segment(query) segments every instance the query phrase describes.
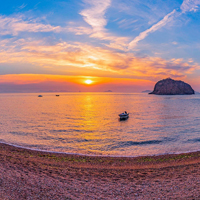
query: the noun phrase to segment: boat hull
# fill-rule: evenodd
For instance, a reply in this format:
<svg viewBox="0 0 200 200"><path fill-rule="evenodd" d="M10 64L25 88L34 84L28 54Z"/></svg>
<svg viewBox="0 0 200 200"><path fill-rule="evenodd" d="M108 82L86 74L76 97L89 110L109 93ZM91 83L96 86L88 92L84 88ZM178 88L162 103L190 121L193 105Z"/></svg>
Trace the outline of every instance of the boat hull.
<svg viewBox="0 0 200 200"><path fill-rule="evenodd" d="M119 114L120 120L128 119L129 118L129 114L127 114L121 113L123 114Z"/></svg>

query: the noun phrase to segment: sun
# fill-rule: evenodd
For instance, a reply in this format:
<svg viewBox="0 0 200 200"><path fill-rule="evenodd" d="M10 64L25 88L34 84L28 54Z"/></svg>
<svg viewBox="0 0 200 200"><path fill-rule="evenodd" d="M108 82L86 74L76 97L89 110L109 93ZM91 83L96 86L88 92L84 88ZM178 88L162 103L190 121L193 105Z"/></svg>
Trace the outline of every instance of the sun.
<svg viewBox="0 0 200 200"><path fill-rule="evenodd" d="M86 84L92 84L93 81L88 79L84 81Z"/></svg>

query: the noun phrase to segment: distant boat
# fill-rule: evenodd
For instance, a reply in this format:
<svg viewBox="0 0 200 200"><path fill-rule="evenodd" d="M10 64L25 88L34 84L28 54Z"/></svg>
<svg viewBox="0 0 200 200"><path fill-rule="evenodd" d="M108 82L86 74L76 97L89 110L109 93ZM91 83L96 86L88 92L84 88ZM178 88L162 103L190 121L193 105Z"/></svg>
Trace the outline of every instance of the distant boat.
<svg viewBox="0 0 200 200"><path fill-rule="evenodd" d="M129 115L130 114L125 111L124 113L119 114L119 116L121 120L126 119L128 119Z"/></svg>
<svg viewBox="0 0 200 200"><path fill-rule="evenodd" d="M57 97L61 95L56 95Z"/></svg>
<svg viewBox="0 0 200 200"><path fill-rule="evenodd" d="M38 97L44 97L42 95L38 95Z"/></svg>

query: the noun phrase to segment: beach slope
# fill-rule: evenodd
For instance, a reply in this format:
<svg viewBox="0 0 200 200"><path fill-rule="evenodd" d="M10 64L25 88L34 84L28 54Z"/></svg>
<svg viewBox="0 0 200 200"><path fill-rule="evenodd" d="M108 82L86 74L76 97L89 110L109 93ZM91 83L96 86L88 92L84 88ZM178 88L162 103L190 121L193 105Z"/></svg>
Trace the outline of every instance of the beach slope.
<svg viewBox="0 0 200 200"><path fill-rule="evenodd" d="M164 199L200 199L200 152L174 155L169 155L131 158L117 157L99 157L74 155L51 153L29 150L4 144L0 144L0 199L155 199L159 198Z"/></svg>

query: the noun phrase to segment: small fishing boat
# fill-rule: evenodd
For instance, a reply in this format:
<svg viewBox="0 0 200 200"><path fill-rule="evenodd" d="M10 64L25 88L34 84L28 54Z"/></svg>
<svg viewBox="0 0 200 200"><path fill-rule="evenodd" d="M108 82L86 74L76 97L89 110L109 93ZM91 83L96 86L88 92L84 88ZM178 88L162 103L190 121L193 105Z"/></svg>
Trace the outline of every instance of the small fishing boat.
<svg viewBox="0 0 200 200"><path fill-rule="evenodd" d="M38 97L44 97L42 95L38 95Z"/></svg>
<svg viewBox="0 0 200 200"><path fill-rule="evenodd" d="M129 113L127 113L126 111L123 113L119 114L120 119L123 119L121 120L126 119L129 117Z"/></svg>

